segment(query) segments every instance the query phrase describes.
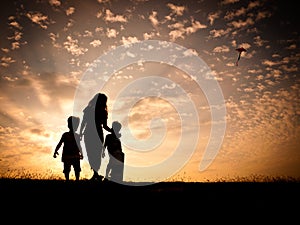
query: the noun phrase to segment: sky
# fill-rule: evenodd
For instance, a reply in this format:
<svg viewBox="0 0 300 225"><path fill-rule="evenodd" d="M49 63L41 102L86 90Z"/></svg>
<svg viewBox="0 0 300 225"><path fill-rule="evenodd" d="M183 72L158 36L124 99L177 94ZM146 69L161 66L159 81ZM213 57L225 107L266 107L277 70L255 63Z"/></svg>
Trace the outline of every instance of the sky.
<svg viewBox="0 0 300 225"><path fill-rule="evenodd" d="M29 1L1 0L0 52L0 176L47 178L63 177L61 160L51 156L63 132L68 131L67 119L71 114L82 118L82 111L92 96L98 92L104 92L108 97L108 126L117 119L122 125L122 146L125 156L124 179L130 181L163 181L174 180L200 182L218 179L226 180L249 177L300 177L300 126L299 27L296 20L296 7L282 0L218 0L69 0L35 0ZM81 162L82 170L81 177L87 179L93 175L86 155ZM100 171L103 175L108 158L104 157ZM245 48L238 61L238 47Z"/></svg>

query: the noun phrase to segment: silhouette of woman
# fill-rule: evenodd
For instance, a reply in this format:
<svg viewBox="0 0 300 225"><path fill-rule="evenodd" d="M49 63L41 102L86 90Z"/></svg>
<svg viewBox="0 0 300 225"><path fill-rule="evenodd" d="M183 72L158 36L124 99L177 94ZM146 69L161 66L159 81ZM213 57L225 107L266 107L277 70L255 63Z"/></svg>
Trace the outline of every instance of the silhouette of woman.
<svg viewBox="0 0 300 225"><path fill-rule="evenodd" d="M101 154L103 150L104 136L103 131L103 127L107 132L112 132L112 129L107 126L108 113L107 110L107 96L102 93L97 93L89 102L87 106L83 109L83 116L80 128L80 133L79 133L81 140L84 135L84 141L89 163L94 172L91 180L98 180L102 181L103 176L98 174L98 170L100 169L101 163Z"/></svg>

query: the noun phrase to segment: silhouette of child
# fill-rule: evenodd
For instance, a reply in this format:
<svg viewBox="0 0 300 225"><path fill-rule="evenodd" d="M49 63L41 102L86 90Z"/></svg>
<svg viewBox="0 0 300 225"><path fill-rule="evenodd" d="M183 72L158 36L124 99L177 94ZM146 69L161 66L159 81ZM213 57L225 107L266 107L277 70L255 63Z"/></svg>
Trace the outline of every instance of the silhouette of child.
<svg viewBox="0 0 300 225"><path fill-rule="evenodd" d="M106 135L104 144L104 148L102 153L102 157L106 156L105 155L105 148L109 154L109 161L107 165L105 177L105 180L123 181L124 158L124 154L122 151L122 147L120 139L121 135L120 133L119 133L122 127L121 123L117 122L119 121L114 121L112 124L112 133ZM109 176L110 174L110 178L109 180Z"/></svg>
<svg viewBox="0 0 300 225"><path fill-rule="evenodd" d="M63 148L62 155L61 159L64 165L63 170L64 175L66 180L69 181L69 175L71 170L71 166L73 166L75 174L76 180L77 181L79 180L81 169L80 164L80 160L84 159L83 158L82 150L81 148L79 135L76 132L77 129L79 125L80 120L79 117L70 116L67 120L69 131L62 134L61 138L55 149L53 156L55 159L57 155L59 155L58 151L63 143Z"/></svg>

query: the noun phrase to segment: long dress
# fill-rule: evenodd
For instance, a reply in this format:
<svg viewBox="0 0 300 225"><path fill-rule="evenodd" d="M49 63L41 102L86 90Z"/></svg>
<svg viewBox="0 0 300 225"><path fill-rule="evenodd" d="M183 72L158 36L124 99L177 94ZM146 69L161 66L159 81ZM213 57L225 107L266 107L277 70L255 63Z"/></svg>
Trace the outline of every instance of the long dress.
<svg viewBox="0 0 300 225"><path fill-rule="evenodd" d="M88 159L90 165L94 171L98 171L100 169L101 163L101 155L103 148L104 137L103 132L102 124L107 120L107 111L102 109L96 109L93 107L89 107L89 106L84 109L83 113L83 121L85 121L85 127L83 135L84 135L84 142L87 155Z"/></svg>

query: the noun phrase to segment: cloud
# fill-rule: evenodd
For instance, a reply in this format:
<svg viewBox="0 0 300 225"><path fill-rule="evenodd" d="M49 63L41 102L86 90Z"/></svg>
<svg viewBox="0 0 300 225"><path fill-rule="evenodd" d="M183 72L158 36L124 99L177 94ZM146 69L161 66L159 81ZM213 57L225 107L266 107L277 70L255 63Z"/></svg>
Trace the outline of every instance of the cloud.
<svg viewBox="0 0 300 225"><path fill-rule="evenodd" d="M11 64L17 61L15 60L10 57L2 57L0 63L1 66L3 67L7 67Z"/></svg>
<svg viewBox="0 0 300 225"><path fill-rule="evenodd" d="M108 38L116 38L119 33L117 30L112 28L113 29L107 28L106 30L106 34Z"/></svg>
<svg viewBox="0 0 300 225"><path fill-rule="evenodd" d="M224 45L216 47L213 49L213 52L219 53L222 52L229 52L230 50L228 46Z"/></svg>
<svg viewBox="0 0 300 225"><path fill-rule="evenodd" d="M28 12L26 15L32 22L38 24L41 28L46 29L47 29L49 24L50 24L48 17L48 16L41 14L43 13L37 12Z"/></svg>
<svg viewBox="0 0 300 225"><path fill-rule="evenodd" d="M244 20L233 21L230 23L228 23L229 26L233 26L235 28L241 28L246 27L250 25L254 25L254 22L252 18L247 18L247 19L243 21Z"/></svg>
<svg viewBox="0 0 300 225"><path fill-rule="evenodd" d="M58 0L49 0L49 4L53 6L56 6L57 7L61 5L61 2Z"/></svg>
<svg viewBox="0 0 300 225"><path fill-rule="evenodd" d="M257 21L267 18L271 17L273 15L268 11L262 11L258 12L255 20Z"/></svg>
<svg viewBox="0 0 300 225"><path fill-rule="evenodd" d="M152 11L148 18L149 18L150 21L154 28L155 27L156 28L159 24L159 22L157 18L157 11Z"/></svg>
<svg viewBox="0 0 300 225"><path fill-rule="evenodd" d="M88 51L88 49L86 48L80 47L78 44L79 41L77 39L73 39L71 36L67 36L67 41L64 42L64 48L70 53L75 56L79 56L84 54L84 53Z"/></svg>
<svg viewBox="0 0 300 225"><path fill-rule="evenodd" d="M167 6L172 10L172 14L174 14L178 16L182 16L185 10L186 10L185 6L178 6L171 3L168 3Z"/></svg>
<svg viewBox="0 0 300 225"><path fill-rule="evenodd" d="M234 11L230 11L226 12L226 16L225 14L224 19L229 20L231 20L235 18L236 17L238 17L246 15L246 13L254 8L259 6L261 4L257 1L253 1L249 3L247 7L242 7L238 9L237 9ZM264 13L261 13L263 14L256 17L260 19L261 19L261 18ZM252 17L255 14L251 14Z"/></svg>
<svg viewBox="0 0 300 225"><path fill-rule="evenodd" d="M263 65L272 66L280 64L279 62L275 62L270 60L263 60L262 63Z"/></svg>
<svg viewBox="0 0 300 225"><path fill-rule="evenodd" d="M109 9L106 9L105 14L106 12L104 19L105 21L114 23L115 22L125 23L127 22L127 18L122 15L116 15L112 13Z"/></svg>
<svg viewBox="0 0 300 225"><path fill-rule="evenodd" d="M213 25L215 20L219 18L221 13L221 11L217 11L219 12L213 12L208 14L208 16L207 20L209 20L210 25Z"/></svg>
<svg viewBox="0 0 300 225"><path fill-rule="evenodd" d="M101 40L92 40L94 41L90 42L90 45L94 47L97 47L101 46L102 43Z"/></svg>
<svg viewBox="0 0 300 225"><path fill-rule="evenodd" d="M19 49L21 44L18 42L12 42L11 45L11 49L14 50Z"/></svg>
<svg viewBox="0 0 300 225"><path fill-rule="evenodd" d="M6 53L8 53L10 50L7 48L1 48L2 51Z"/></svg>
<svg viewBox="0 0 300 225"><path fill-rule="evenodd" d="M194 49L189 49L184 52L183 53L184 56L198 56L198 54L196 50Z"/></svg>
<svg viewBox="0 0 300 225"><path fill-rule="evenodd" d="M99 4L100 2L100 4L103 3L107 3L111 1L112 0L97 0Z"/></svg>
<svg viewBox="0 0 300 225"><path fill-rule="evenodd" d="M234 12L227 12L225 16L224 15L224 19L229 20L231 20L235 18L236 17L238 17L246 14L247 11L246 8L243 7L239 9Z"/></svg>
<svg viewBox="0 0 300 225"><path fill-rule="evenodd" d="M73 7L68 7L70 8L66 9L66 11L65 11L67 16L69 16L75 13L75 8Z"/></svg>
<svg viewBox="0 0 300 225"><path fill-rule="evenodd" d="M169 34L171 41L174 41L179 38L185 39L185 35L189 35L194 33L200 29L203 29L207 27L207 26L202 24L198 21L197 21L192 18L191 19L191 25L185 27L186 20L185 22L178 22L168 25L168 29L169 27L171 30L169 33Z"/></svg>
<svg viewBox="0 0 300 225"><path fill-rule="evenodd" d="M9 25L20 30L22 30L22 26L20 26L20 25L17 21L13 21L9 23Z"/></svg>
<svg viewBox="0 0 300 225"><path fill-rule="evenodd" d="M180 30L173 30L169 32L169 34L171 41L174 41L179 38L184 39L184 32Z"/></svg>
<svg viewBox="0 0 300 225"><path fill-rule="evenodd" d="M198 21L196 21L192 19L191 26L190 26L186 28L186 32L188 35L194 33L198 30L200 29L204 29L208 27L207 26L203 24L202 24Z"/></svg>
<svg viewBox="0 0 300 225"><path fill-rule="evenodd" d="M262 40L261 36L255 36L254 38L254 42L253 42L256 46L261 47L265 45L265 44L269 42L266 40Z"/></svg>
<svg viewBox="0 0 300 225"><path fill-rule="evenodd" d="M145 98L137 103L131 111L131 112L128 116L133 129L140 130L144 130L148 125L149 121L150 121L154 118L164 118L165 121L167 121L171 122L173 120L170 118L175 118L178 116L176 111L174 111L174 108L166 101L162 99L153 97L152 98L148 97L150 98ZM175 87L165 87L164 88L172 89ZM173 121L175 126L178 121Z"/></svg>
<svg viewBox="0 0 300 225"><path fill-rule="evenodd" d="M223 5L233 4L238 2L241 0L222 0L221 3Z"/></svg>
<svg viewBox="0 0 300 225"><path fill-rule="evenodd" d="M30 129L30 131L33 135L34 134L41 136L48 137L50 136L49 133L48 133L44 130L37 128L32 128L34 129Z"/></svg>
<svg viewBox="0 0 300 225"><path fill-rule="evenodd" d="M286 47L286 49L291 50L295 50L297 47L297 45L295 44L291 44L290 46Z"/></svg>
<svg viewBox="0 0 300 225"><path fill-rule="evenodd" d="M127 45L138 42L139 41L137 37L130 36L128 37L127 38L123 36L121 41L120 41L123 45Z"/></svg>
<svg viewBox="0 0 300 225"><path fill-rule="evenodd" d="M221 30L216 30L214 29L210 31L210 36L213 36L211 37L216 38L224 36L230 33L231 29L229 28L225 29L227 30L219 29Z"/></svg>
<svg viewBox="0 0 300 225"><path fill-rule="evenodd" d="M159 34L154 32L147 33L147 32L143 34L144 40L147 40L152 38L156 36L154 35L158 35L159 37Z"/></svg>

